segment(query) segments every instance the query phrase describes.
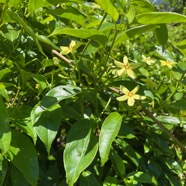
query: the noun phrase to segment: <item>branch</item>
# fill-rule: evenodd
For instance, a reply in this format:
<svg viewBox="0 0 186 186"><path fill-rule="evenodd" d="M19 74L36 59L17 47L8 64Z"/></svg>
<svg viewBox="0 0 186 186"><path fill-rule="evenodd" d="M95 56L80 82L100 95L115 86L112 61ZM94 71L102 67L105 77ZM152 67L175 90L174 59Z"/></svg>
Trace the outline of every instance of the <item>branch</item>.
<svg viewBox="0 0 186 186"><path fill-rule="evenodd" d="M182 152L186 155L186 149L184 145L171 133L168 129L164 127L162 123L154 117L152 113L143 106L142 107L142 108L146 115L150 118L158 125L160 129L164 132L172 139L175 144L177 144L177 146L179 146ZM121 94L121 93L118 89L111 87L110 88L111 90L119 94Z"/></svg>
<svg viewBox="0 0 186 186"><path fill-rule="evenodd" d="M64 56L55 50L52 50L52 54L53 53L65 61L66 63L71 64L72 62L72 61L68 59Z"/></svg>

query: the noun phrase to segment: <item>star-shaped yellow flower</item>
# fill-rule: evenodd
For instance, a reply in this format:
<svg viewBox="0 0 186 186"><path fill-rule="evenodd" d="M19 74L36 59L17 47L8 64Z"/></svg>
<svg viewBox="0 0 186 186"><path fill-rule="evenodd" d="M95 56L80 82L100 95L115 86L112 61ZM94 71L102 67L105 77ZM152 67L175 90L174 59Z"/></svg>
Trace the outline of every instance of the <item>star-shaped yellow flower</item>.
<svg viewBox="0 0 186 186"><path fill-rule="evenodd" d="M127 99L127 103L129 106L133 106L135 102L135 99L140 100L146 99L145 98L145 96L141 96L135 93L138 91L139 87L140 86L136 86L132 91L129 91L126 87L122 86L121 87L121 92L125 95L119 96L121 97L115 98L119 101L126 101Z"/></svg>
<svg viewBox="0 0 186 186"><path fill-rule="evenodd" d="M76 44L77 43L73 40L72 40L69 46L70 47L64 46L62 46L60 47L62 51L60 53L64 55L68 55L66 54L71 53Z"/></svg>
<svg viewBox="0 0 186 186"><path fill-rule="evenodd" d="M161 65L162 66L166 66L171 69L173 66L174 65L177 63L169 61L161 60L160 59Z"/></svg>
<svg viewBox="0 0 186 186"><path fill-rule="evenodd" d="M149 57L145 57L147 56L142 55L143 60L141 60L149 65L151 65L156 62Z"/></svg>
<svg viewBox="0 0 186 186"><path fill-rule="evenodd" d="M131 66L128 62L128 60L127 56L124 56L123 61L123 63L120 62L115 60L114 62L117 67L118 67L122 69L116 71L119 76L124 76L122 75L126 74L133 79L137 78L136 77L135 73L133 71Z"/></svg>

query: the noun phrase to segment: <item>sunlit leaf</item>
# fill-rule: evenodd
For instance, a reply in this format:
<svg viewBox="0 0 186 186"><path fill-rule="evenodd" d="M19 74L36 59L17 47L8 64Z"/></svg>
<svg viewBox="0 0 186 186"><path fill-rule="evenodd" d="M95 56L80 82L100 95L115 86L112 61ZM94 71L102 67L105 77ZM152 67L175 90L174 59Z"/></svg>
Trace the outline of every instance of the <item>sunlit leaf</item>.
<svg viewBox="0 0 186 186"><path fill-rule="evenodd" d="M92 135L92 121L88 120L81 120L72 126L68 134L66 147L64 153L64 164L66 172L67 181L69 185L70 186L71 186L76 182L80 175L82 171L86 169L90 164L93 160L97 152L98 146L97 140L95 136Z"/></svg>
<svg viewBox="0 0 186 186"><path fill-rule="evenodd" d="M136 16L137 21L142 24L156 24L171 23L175 23L186 22L186 16L181 14L170 12L152 12L148 13L143 13Z"/></svg>
<svg viewBox="0 0 186 186"><path fill-rule="evenodd" d="M89 29L77 29L67 28L57 27L50 35L50 36L61 35L73 36L73 37L85 39L89 39L99 42L97 43L101 43L103 45L106 43L107 39L106 35L102 32L97 30Z"/></svg>
<svg viewBox="0 0 186 186"><path fill-rule="evenodd" d="M101 0L95 0L95 2L96 2L110 15L115 22L116 22L119 17L119 14L115 6L114 5L111 0L103 0L105 1Z"/></svg>
<svg viewBox="0 0 186 186"><path fill-rule="evenodd" d="M108 158L110 151L111 146L114 139L117 135L119 131L121 125L122 119L121 115L116 112L112 113L105 119L105 120L101 128L101 130L99 140L99 151L101 159L101 165L103 166L108 159Z"/></svg>

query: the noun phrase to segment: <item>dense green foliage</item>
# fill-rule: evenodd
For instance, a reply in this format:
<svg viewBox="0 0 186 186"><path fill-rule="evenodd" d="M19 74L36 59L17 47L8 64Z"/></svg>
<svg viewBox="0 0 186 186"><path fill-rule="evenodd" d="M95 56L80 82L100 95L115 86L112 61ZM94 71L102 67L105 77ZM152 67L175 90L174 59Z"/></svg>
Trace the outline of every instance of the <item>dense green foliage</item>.
<svg viewBox="0 0 186 186"><path fill-rule="evenodd" d="M175 6L175 2L169 1L169 12L165 12L165 7L148 0L95 0L95 2L76 0L0 0L0 159L0 185L8 186L29 185L35 186L52 185L62 186L69 185L91 186L124 185L128 186L139 185L153 185L180 186L186 183L186 91L186 47L185 28L186 17L180 3Z"/></svg>

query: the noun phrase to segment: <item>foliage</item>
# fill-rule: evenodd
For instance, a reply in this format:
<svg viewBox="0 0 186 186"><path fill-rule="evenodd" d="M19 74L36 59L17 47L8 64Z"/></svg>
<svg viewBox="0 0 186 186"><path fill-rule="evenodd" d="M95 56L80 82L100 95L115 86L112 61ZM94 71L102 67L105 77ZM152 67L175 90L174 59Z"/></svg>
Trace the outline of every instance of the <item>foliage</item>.
<svg viewBox="0 0 186 186"><path fill-rule="evenodd" d="M186 100L186 50L185 27L186 17L182 12L178 13L161 11L161 5L145 0L114 0L96 0L95 2L76 0L47 0L43 1L31 0L0 0L0 118L0 184L5 186L30 185L56 185L60 186L85 185L184 185L186 178Z"/></svg>

